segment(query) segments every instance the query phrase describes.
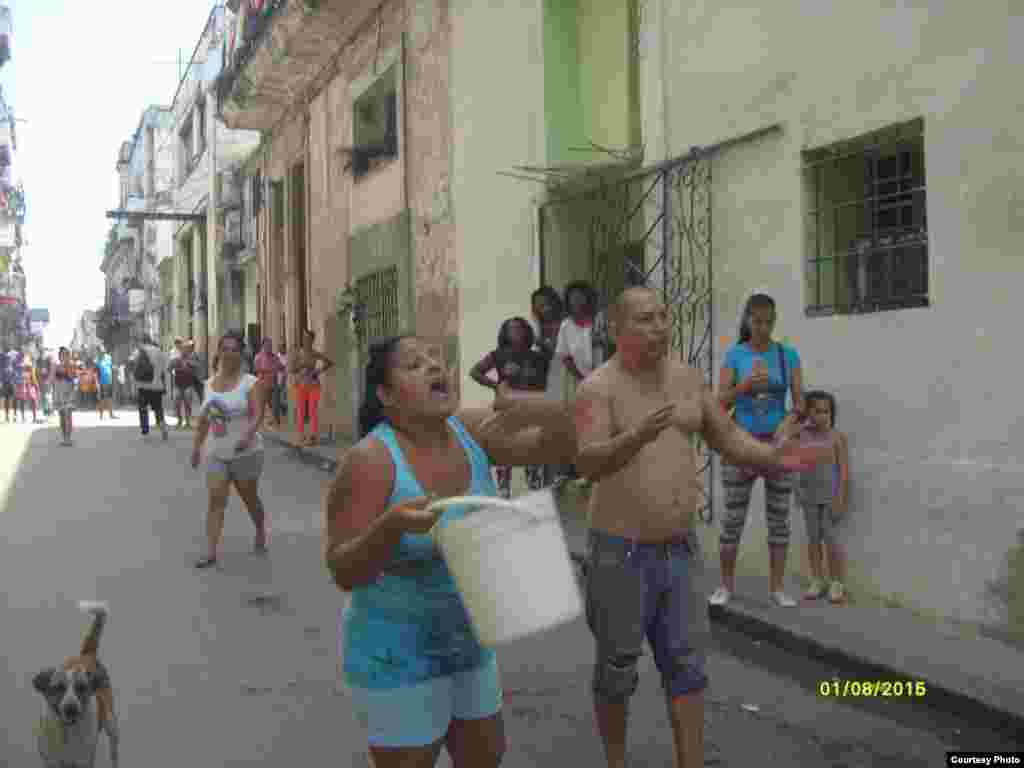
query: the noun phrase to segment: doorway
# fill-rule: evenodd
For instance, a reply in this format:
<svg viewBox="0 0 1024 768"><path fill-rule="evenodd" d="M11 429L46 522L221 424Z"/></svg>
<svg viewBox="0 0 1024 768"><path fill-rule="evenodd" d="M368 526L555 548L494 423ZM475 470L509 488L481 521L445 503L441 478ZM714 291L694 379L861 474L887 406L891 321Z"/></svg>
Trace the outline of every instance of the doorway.
<svg viewBox="0 0 1024 768"><path fill-rule="evenodd" d="M308 299L307 280L306 221L306 188L304 163L300 162L293 166L291 177L291 184L289 206L291 210L291 240L293 259L293 272L297 287L294 325L297 345L301 343L301 334L309 327L307 312Z"/></svg>
<svg viewBox="0 0 1024 768"><path fill-rule="evenodd" d="M281 309L280 324L275 329L275 342L287 341L287 327L283 310L285 305L284 257L285 232L284 217L284 185L282 181L271 181L271 201L272 205L270 266L268 281L269 290L267 299L268 305Z"/></svg>

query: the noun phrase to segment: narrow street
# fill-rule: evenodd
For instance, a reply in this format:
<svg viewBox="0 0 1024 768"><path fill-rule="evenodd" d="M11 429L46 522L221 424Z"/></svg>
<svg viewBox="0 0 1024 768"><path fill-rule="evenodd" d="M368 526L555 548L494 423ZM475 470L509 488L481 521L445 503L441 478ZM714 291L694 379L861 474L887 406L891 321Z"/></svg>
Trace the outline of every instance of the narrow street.
<svg viewBox="0 0 1024 768"><path fill-rule="evenodd" d="M86 621L74 603L95 598L109 601L112 615L101 645L116 692L122 732L123 767L285 765L365 766L363 737L338 681L336 615L344 600L326 578L319 561L319 496L326 474L287 455L270 442L262 492L273 522L269 557L251 554L252 529L236 498L229 504L224 557L218 569L198 573L190 559L203 549L204 478L188 466L189 434L172 431L169 443L139 437L136 414L123 410L115 424L78 412L74 448L58 447L56 429L0 424L0 488L6 537L0 545L0 574L6 594L2 636L5 660L0 698L5 727L0 762L12 766L38 765L31 726L44 704L29 682L37 670L75 652ZM957 734L956 723L887 712L877 701L866 709L816 696L813 681L820 670L752 647L744 638L720 633L709 670L707 764L725 766L944 766L946 747L996 748L1001 742L995 734ZM590 707L591 639L582 620L548 635L517 643L501 652L510 748L506 766L603 765ZM632 713L631 766L670 766L671 736L651 659L645 657Z"/></svg>

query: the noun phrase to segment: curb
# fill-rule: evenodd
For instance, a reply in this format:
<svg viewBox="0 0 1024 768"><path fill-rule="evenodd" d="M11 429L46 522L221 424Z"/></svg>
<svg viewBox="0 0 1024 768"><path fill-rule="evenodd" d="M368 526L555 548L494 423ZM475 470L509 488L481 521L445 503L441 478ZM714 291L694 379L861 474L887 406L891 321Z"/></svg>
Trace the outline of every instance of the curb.
<svg viewBox="0 0 1024 768"><path fill-rule="evenodd" d="M276 434L268 433L263 433L264 439L288 449L294 456L304 463L315 466L322 471L333 474L337 467L337 459L324 457L307 447L294 445L286 438Z"/></svg>
<svg viewBox="0 0 1024 768"><path fill-rule="evenodd" d="M778 626L730 607L708 605L710 620L760 641L766 641L795 655L806 656L842 669L844 674L865 679L898 679L910 677L921 680L926 684L928 692L924 704L929 708L956 715L971 723L991 730L1024 733L1024 715L992 705L968 693L950 688L926 677L921 677L832 645L825 645L811 636Z"/></svg>
<svg viewBox="0 0 1024 768"><path fill-rule="evenodd" d="M995 706L965 692L952 689L926 677L910 675L905 671L861 656L833 645L827 645L808 635L787 629L729 607L708 605L708 614L711 621L759 641L767 642L795 655L812 658L841 669L846 676L867 679L899 679L911 676L924 682L928 690L925 704L928 708L957 716L972 724L989 730L1024 733L1024 714ZM570 552L571 559L581 570L585 570L585 557L577 552Z"/></svg>

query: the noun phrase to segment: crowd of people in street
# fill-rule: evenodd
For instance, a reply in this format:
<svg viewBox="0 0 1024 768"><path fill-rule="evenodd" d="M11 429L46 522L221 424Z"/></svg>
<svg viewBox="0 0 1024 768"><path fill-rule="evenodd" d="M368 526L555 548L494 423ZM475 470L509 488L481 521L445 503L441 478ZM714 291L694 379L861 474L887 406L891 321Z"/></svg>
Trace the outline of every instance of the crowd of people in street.
<svg viewBox="0 0 1024 768"><path fill-rule="evenodd" d="M700 543L693 526L700 492L695 441L699 437L723 458L727 509L722 529L723 584L710 599L720 605L734 592L735 556L756 477L766 479L771 560L769 595L782 608L796 604L781 588L789 535L789 504L794 483L808 520L809 546L818 553L809 598L823 595L822 545L827 544L833 600L842 594L841 560L832 563L840 544L848 481L845 437L835 431L835 400L825 392L804 393L797 351L772 340L776 304L766 295L754 295L744 309L738 343L727 353L717 396L698 371L670 355L670 312L654 290L631 287L602 311L592 286L575 282L560 295L546 287L532 295L532 320L513 316L500 325L496 347L471 368L471 378L496 392L491 408L461 408L450 394L449 371L424 342L411 336L380 340L371 346L360 423L361 440L346 453L324 498L323 558L335 585L352 596L338 623L344 675L375 766L434 765L442 748L447 748L455 765L498 766L506 748L502 718L502 692L494 651L479 645L451 574L427 533L458 511L433 512L432 500L461 495L508 496L511 467L526 467L531 486L544 485L547 467L569 467L591 484L588 551L584 578L587 621L595 640L594 712L609 768L626 765L627 705L638 684L638 661L647 640L663 681L679 768L703 765L705 659L709 634ZM553 380L563 370L575 381L574 393Z"/></svg>
<svg viewBox="0 0 1024 768"><path fill-rule="evenodd" d="M723 606L735 592L736 561L755 482L763 478L769 550L768 594L779 608L797 605L783 589L793 495L804 511L812 580L804 598L845 599L843 532L849 494L848 437L836 430L837 402L828 391L804 391L801 359L795 348L772 339L778 312L771 296L755 293L743 308L737 341L726 353L716 394L697 370L671 355L671 314L656 291L633 286L603 308L592 285L574 281L561 293L544 286L531 296L531 318L513 317L500 324L495 347L471 368L470 378L495 392L490 408L460 408L447 368L424 341L409 335L371 343L360 412L360 440L345 454L323 499L323 559L335 585L352 596L339 621L344 673L376 767L434 764L443 746L457 765L498 766L505 750L501 688L495 651L479 645L454 580L428 532L462 511L432 512L430 501L455 496L511 496L511 469L523 466L529 489L541 489L575 476L590 485L589 534L584 582L587 623L595 639L594 714L610 768L625 765L628 702L638 685L638 660L648 642L665 690L678 767L703 765L705 658L710 635L705 600ZM168 440L164 401L169 396L179 430L192 430L191 467L204 470L207 489L206 550L194 563L201 570L218 564L228 495L237 492L255 528L254 552L268 551L269 520L258 490L265 462L263 424L286 425L288 399L294 404L296 444L316 444L321 376L334 365L307 330L293 356L267 338L248 343L239 331L221 336L209 368L189 339L177 338L169 355L147 336L126 364L144 438L154 426ZM74 405L90 405L114 420L114 388L126 389L118 368L102 348L86 361L62 346L56 357L9 349L0 360L5 416L58 412L63 445L71 445ZM693 525L700 495L697 438L722 456L725 509L720 532L721 585L706 596L700 542Z"/></svg>

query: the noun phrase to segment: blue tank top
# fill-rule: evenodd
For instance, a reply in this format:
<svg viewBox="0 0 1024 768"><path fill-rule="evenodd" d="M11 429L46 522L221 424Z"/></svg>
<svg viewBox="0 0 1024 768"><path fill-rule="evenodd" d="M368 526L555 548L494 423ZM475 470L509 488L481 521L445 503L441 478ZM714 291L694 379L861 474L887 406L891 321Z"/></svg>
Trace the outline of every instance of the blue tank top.
<svg viewBox="0 0 1024 768"><path fill-rule="evenodd" d="M493 657L493 651L480 646L474 634L467 613L450 572L430 536L421 534L403 534L388 569L371 584L351 590L351 602L341 618L343 669L347 685L377 689L394 688L452 674L478 666ZM392 428L384 422L369 433L386 445L395 468L394 486L386 505L390 506L425 494L404 457ZM489 458L454 415L447 420L470 460L471 478L467 495L497 496ZM442 526L452 519L467 514L467 509L453 508L445 512L437 523Z"/></svg>

